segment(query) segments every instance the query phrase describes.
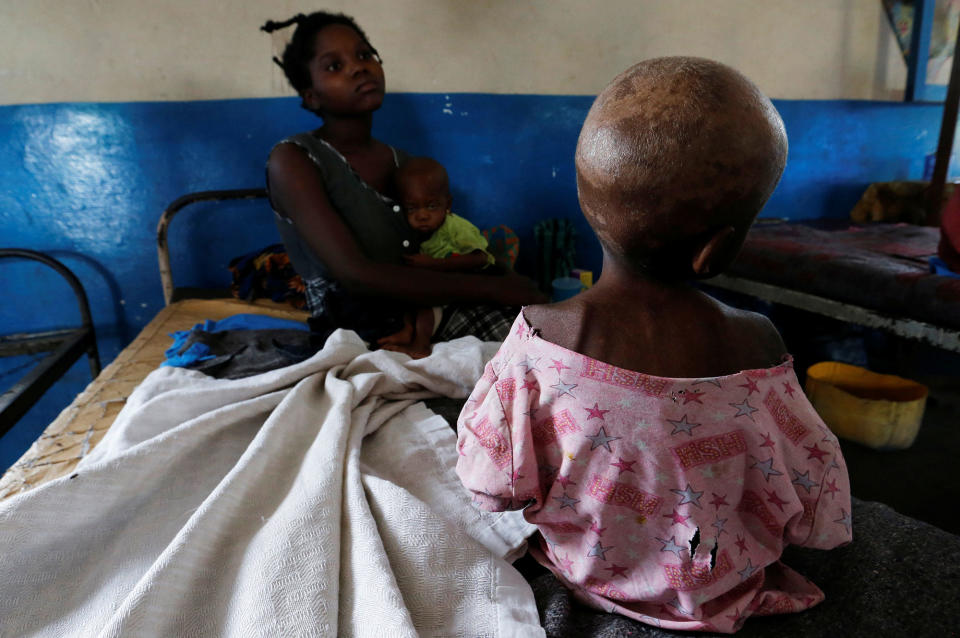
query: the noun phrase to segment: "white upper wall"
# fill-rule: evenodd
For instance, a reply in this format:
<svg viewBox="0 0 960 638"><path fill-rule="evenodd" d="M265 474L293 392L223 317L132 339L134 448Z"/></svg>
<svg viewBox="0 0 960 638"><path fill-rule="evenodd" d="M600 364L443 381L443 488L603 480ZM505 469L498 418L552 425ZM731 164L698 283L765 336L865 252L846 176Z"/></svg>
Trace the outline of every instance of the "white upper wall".
<svg viewBox="0 0 960 638"><path fill-rule="evenodd" d="M640 59L664 55L688 54L714 58L740 69L772 97L799 99L900 99L905 81L905 68L879 0L325 0L323 7L353 15L384 57L389 91L560 94L595 94L618 73ZM266 19L283 20L298 12L314 10L316 5L288 0L2 0L0 12L0 104L85 101L187 100L275 96L293 94L270 57L277 52L279 34L269 36L257 30Z"/></svg>

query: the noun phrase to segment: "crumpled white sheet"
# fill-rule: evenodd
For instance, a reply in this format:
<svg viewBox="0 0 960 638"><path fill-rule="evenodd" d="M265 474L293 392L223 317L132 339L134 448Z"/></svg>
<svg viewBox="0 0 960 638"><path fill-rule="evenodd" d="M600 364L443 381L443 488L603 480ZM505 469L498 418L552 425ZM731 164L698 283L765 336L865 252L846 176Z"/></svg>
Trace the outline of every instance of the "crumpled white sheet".
<svg viewBox="0 0 960 638"><path fill-rule="evenodd" d="M489 515L474 508L455 474L455 435L446 423L413 400L436 395L466 397L497 345L467 338L436 345L432 356L418 361L387 351L369 352L353 332L337 331L318 354L303 363L241 380L216 380L194 371L174 368L156 369L135 391L107 435L71 476L57 480L0 503L0 636L479 636L543 636L530 587L504 559L521 549L532 528L518 515Z"/></svg>

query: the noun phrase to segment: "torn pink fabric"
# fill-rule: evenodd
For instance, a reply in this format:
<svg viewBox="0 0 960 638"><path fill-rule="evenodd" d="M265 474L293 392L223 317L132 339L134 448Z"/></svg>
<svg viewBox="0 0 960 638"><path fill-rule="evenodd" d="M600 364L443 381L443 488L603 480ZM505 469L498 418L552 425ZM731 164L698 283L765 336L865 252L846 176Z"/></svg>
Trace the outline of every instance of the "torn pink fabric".
<svg viewBox="0 0 960 638"><path fill-rule="evenodd" d="M818 587L778 561L787 544L829 549L851 541L850 487L839 445L803 394L789 360L773 368L702 379L669 379L633 372L594 360L541 339L520 314L498 354L491 360L460 417L457 472L479 506L491 512L524 508L525 519L539 527L540 535L530 552L584 601L602 609L665 628L733 632L750 616L802 611L824 599Z"/></svg>

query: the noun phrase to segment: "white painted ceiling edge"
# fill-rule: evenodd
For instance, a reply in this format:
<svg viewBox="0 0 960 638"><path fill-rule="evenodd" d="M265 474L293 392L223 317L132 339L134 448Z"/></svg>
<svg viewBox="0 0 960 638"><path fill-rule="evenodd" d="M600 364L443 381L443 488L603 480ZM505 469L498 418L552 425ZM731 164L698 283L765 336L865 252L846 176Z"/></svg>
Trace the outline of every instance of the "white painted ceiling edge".
<svg viewBox="0 0 960 638"><path fill-rule="evenodd" d="M384 58L389 92L459 92L594 95L619 72L642 58L682 54L704 56L730 64L750 76L770 97L794 99L900 99L906 70L879 0L327 0L322 8L353 14ZM292 95L281 72L271 61L281 41L257 30L266 19L280 20L318 7L288 0L92 0L8 0L0 5L0 104L88 101L196 100Z"/></svg>

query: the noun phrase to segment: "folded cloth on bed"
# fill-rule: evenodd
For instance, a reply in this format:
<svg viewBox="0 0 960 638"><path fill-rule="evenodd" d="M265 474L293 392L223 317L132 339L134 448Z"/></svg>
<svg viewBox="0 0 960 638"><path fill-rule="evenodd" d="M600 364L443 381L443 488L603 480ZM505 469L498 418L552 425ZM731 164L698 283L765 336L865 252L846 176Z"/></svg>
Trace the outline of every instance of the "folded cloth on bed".
<svg viewBox="0 0 960 638"><path fill-rule="evenodd" d="M133 393L107 435L71 476L56 480L0 504L0 636L445 636L449 635L542 636L530 588L504 559L515 554L532 528L517 516L490 516L475 510L455 475L455 436L446 423L414 400L430 396L466 397L496 346L468 338L435 346L432 356L418 361L386 351L369 352L354 333L337 331L322 350L305 362L241 380L213 379L195 371L169 367L156 370Z"/></svg>
<svg viewBox="0 0 960 638"><path fill-rule="evenodd" d="M297 330L230 330L222 332L210 332L197 330L189 332L180 346L180 352L172 357L168 353L168 359L161 365L190 368L217 378L236 379L255 375L303 361L317 352L324 344L315 342L313 333Z"/></svg>
<svg viewBox="0 0 960 638"><path fill-rule="evenodd" d="M173 343L165 352L166 360L160 365L179 367L195 367L199 364L215 359L218 355L212 352L209 345L197 336L217 334L222 338L224 333L238 331L241 335L250 331L267 331L290 334L296 336L301 332L309 332L309 327L303 322L257 314L242 313L231 316L219 321L208 319L203 323L196 324L192 329L173 332L169 336L173 338ZM295 361L301 361L319 349L322 344L317 344L310 353L300 357ZM269 368L270 369L295 362L287 359L286 362ZM250 375L239 375L233 378Z"/></svg>

